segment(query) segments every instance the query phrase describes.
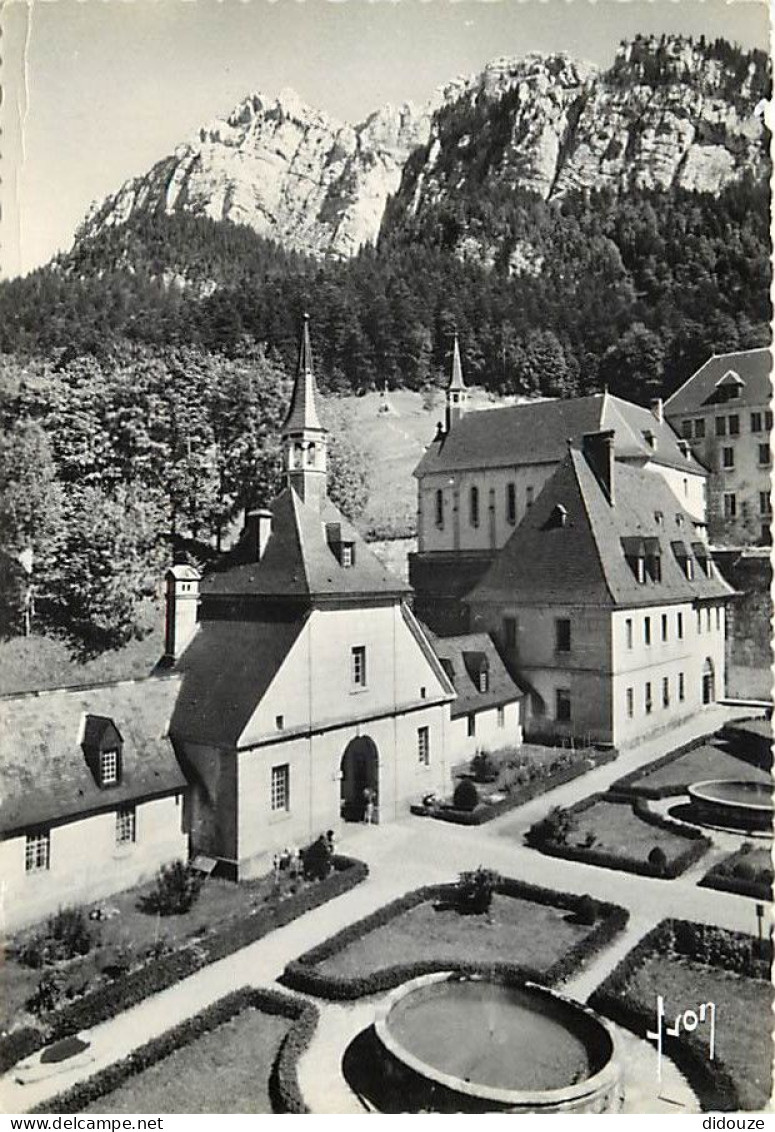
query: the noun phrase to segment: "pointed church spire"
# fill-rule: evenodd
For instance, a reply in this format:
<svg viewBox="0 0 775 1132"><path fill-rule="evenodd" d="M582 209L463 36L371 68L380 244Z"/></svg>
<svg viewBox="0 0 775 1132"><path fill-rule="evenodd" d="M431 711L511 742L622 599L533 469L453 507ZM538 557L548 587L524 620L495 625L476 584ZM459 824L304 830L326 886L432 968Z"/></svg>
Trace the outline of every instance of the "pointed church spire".
<svg viewBox="0 0 775 1132"><path fill-rule="evenodd" d="M309 315L305 313L299 352L297 371L290 407L283 426L283 436L304 429L322 429L317 410L315 396L315 383L309 325Z"/></svg>
<svg viewBox="0 0 775 1132"><path fill-rule="evenodd" d="M457 389L466 389L464 383L457 330L454 335L452 370L450 382L448 387L450 390Z"/></svg>
<svg viewBox="0 0 775 1132"><path fill-rule="evenodd" d="M446 432L449 432L455 423L460 420L464 413L468 402L468 392L463 378L462 365L457 331L455 331L453 347L452 370L446 394Z"/></svg>
<svg viewBox="0 0 775 1132"><path fill-rule="evenodd" d="M300 345L298 366L289 410L282 428L287 482L305 503L319 510L326 496L327 482L327 430L322 426L317 412L315 383L309 325L309 315L305 313Z"/></svg>

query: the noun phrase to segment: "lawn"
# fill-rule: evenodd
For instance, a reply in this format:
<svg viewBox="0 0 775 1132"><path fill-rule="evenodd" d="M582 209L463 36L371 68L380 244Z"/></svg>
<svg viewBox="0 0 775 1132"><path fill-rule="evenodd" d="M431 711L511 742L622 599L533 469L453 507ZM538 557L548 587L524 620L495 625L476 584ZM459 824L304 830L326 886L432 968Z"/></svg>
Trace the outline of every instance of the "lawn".
<svg viewBox="0 0 775 1132"><path fill-rule="evenodd" d="M589 807L574 812L573 825L566 841L567 846L589 848L597 852L609 853L624 860L646 863L649 853L656 847L661 848L665 854L668 865L687 850L692 842L681 835L646 822L635 813L631 804L600 797Z"/></svg>
<svg viewBox="0 0 775 1132"><path fill-rule="evenodd" d="M772 1075L772 988L767 981L742 976L683 957L662 955L653 955L646 958L627 982L627 993L647 1010L656 1011L656 994L664 996L667 1024L672 1025L676 1015L703 1002L714 1001L716 1008L715 1057L734 1080L743 1110L762 1109L770 1100ZM697 1027L694 1035L708 1048L710 1031L707 1022Z"/></svg>
<svg viewBox="0 0 775 1132"><path fill-rule="evenodd" d="M480 963L498 962L513 963L545 971L564 955L579 941L594 929L578 923L574 914L564 909L497 893L493 897L490 915L467 915L450 906L426 901L400 913L383 926L376 928L319 963L316 968L321 974L348 978L368 975L377 970L395 965L427 960L430 955L439 962Z"/></svg>
<svg viewBox="0 0 775 1132"><path fill-rule="evenodd" d="M744 781L770 782L770 774L733 755L717 746L706 744L693 749L649 773L648 771L629 784L629 789L636 792L640 789L656 789L677 794L685 793L687 786L700 781L721 778L732 778Z"/></svg>
<svg viewBox="0 0 775 1132"><path fill-rule="evenodd" d="M102 968L123 953L138 961L152 948L171 949L226 923L231 919L247 916L254 908L264 907L273 888L273 877L266 877L237 885L225 880L211 878L204 883L197 901L187 913L163 917L140 911L138 901L155 886L152 881L86 907L86 915L97 908L117 911L110 919L87 920L94 943L91 951L85 956L54 965L72 987L98 982ZM22 965L14 956L15 947L42 930L43 925L37 925L4 942L5 957L0 965L0 1030L4 1030L23 1012L25 1003L35 989L45 968L35 969ZM288 894L294 886L299 892L308 882L281 874L281 894Z"/></svg>
<svg viewBox="0 0 775 1132"><path fill-rule="evenodd" d="M249 1007L216 1028L177 1050L127 1081L82 1111L89 1113L236 1113L269 1114L273 1111L269 1095L269 1079L281 1044L293 1020Z"/></svg>
<svg viewBox="0 0 775 1132"><path fill-rule="evenodd" d="M761 901L770 899L773 876L773 866L770 845L753 847L750 843L746 843L746 848L742 848L717 863L706 875L700 883L705 887L713 887L725 890L729 884L729 890L735 891L737 884L751 889L743 893Z"/></svg>

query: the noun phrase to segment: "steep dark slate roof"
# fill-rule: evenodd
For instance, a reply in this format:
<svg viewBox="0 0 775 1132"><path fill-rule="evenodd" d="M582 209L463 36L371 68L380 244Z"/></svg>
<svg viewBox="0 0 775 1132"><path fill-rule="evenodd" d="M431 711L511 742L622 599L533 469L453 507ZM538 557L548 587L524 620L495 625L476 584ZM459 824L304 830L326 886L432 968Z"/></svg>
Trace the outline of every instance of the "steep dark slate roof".
<svg viewBox="0 0 775 1132"><path fill-rule="evenodd" d="M509 675L489 635L485 633L473 633L449 637L440 637L424 626L424 630L453 684L458 697L451 705L451 718L457 718L470 713L506 704L522 698L524 694ZM481 693L475 676L483 662L489 670L489 686L487 692Z"/></svg>
<svg viewBox="0 0 775 1132"><path fill-rule="evenodd" d="M176 664L176 671L182 674L182 684L170 725L170 732L175 740L184 739L230 748L236 746L244 729L299 635L307 617L268 615L263 618L248 621L228 620L202 622L192 641Z"/></svg>
<svg viewBox="0 0 775 1132"><path fill-rule="evenodd" d="M410 592L408 585L390 573L380 562L344 516L326 499L320 512L306 505L292 488L286 487L271 504L272 532L261 561L241 564L206 576L201 583L201 594L267 597L292 597L313 599L317 597L366 597L404 596ZM354 543L355 563L349 567L342 566L326 538L327 524L339 525L342 541Z"/></svg>
<svg viewBox="0 0 775 1132"><path fill-rule="evenodd" d="M614 462L614 505L610 504L583 454L572 447L483 579L468 595L467 602L508 600L517 604L551 603L635 607L705 598L725 598L734 593L711 562L709 578L696 562L693 581L688 580L678 562L672 543L683 543L690 555L697 540L693 518L681 509L669 487L657 472ZM661 553L661 580L639 584L625 557L625 549L634 542L648 543L649 551L659 546ZM550 520L559 504L568 512L564 526Z"/></svg>
<svg viewBox="0 0 775 1132"><path fill-rule="evenodd" d="M677 435L666 421L659 422L650 410L606 394L567 400L550 400L467 413L456 423L447 436L434 441L427 449L414 473L419 478L430 473L459 471L471 469L560 462L564 457L569 439L580 441L584 434L613 428L616 457L621 460L646 461L703 475L708 474L693 455L682 453ZM644 435L647 431L654 435L653 449Z"/></svg>
<svg viewBox="0 0 775 1132"><path fill-rule="evenodd" d="M725 403L727 408L732 409L736 406L761 405L768 404L772 397L772 356L769 349L762 348L730 353L714 355L665 402L665 411L672 416L692 412L715 402L718 394L718 384L730 371L741 380L733 383L740 386L740 394L736 399Z"/></svg>
<svg viewBox="0 0 775 1132"><path fill-rule="evenodd" d="M148 797L184 790L186 782L167 735L168 723L180 684L179 678L167 676L86 688L29 693L0 699L0 833L4 836L36 824L47 824L130 803ZM86 714L113 720L123 739L121 783L107 788L99 787L86 761L83 746Z"/></svg>

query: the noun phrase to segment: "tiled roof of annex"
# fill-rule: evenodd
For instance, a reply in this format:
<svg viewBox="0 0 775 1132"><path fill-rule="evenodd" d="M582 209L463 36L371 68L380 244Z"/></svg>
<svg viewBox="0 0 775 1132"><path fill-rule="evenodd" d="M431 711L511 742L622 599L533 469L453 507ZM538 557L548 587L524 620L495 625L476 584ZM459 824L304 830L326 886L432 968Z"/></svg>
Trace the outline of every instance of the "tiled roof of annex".
<svg viewBox="0 0 775 1132"><path fill-rule="evenodd" d="M734 593L706 553L706 546L696 530L693 518L683 511L663 478L650 470L613 462L614 480L613 504L581 451L573 445L479 584L466 597L467 603L504 601L514 604L565 604L575 606L638 607L707 599L726 599ZM646 572L641 582L631 562L640 554L659 557L660 567L658 581ZM686 555L693 561L693 578L689 578L683 563Z"/></svg>
<svg viewBox="0 0 775 1132"><path fill-rule="evenodd" d="M767 347L750 350L714 355L681 386L665 403L665 412L673 417L699 410L707 406L726 404L731 408L735 406L767 406L772 398L772 353ZM737 386L738 392L734 399L729 402L721 393L725 384Z"/></svg>
<svg viewBox="0 0 775 1132"><path fill-rule="evenodd" d="M430 444L413 473L417 478L436 473L559 462L564 458L568 440L581 440L582 435L601 430L614 429L616 459L637 462L650 462L704 476L708 473L692 454L683 450L678 437L668 422L659 420L650 410L605 393L564 400L545 400L471 412L464 415L445 436L437 438Z"/></svg>

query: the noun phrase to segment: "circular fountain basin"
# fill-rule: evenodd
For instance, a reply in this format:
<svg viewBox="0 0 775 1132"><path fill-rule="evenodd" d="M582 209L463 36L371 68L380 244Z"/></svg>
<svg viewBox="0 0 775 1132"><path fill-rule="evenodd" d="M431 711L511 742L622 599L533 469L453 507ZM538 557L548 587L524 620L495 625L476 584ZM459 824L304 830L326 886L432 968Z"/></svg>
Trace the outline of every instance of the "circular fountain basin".
<svg viewBox="0 0 775 1132"><path fill-rule="evenodd" d="M444 972L420 977L399 987L382 1006L374 1023L378 1041L385 1053L385 1070L400 1085L402 1077L414 1087L425 1082L429 1108L439 1111L586 1112L599 1113L620 1111L621 1083L611 1030L592 1011L535 984L509 985L481 977Z"/></svg>
<svg viewBox="0 0 775 1132"><path fill-rule="evenodd" d="M772 826L775 800L772 787L769 783L732 780L708 780L691 785L688 790L692 810L700 823L738 829L767 829Z"/></svg>

